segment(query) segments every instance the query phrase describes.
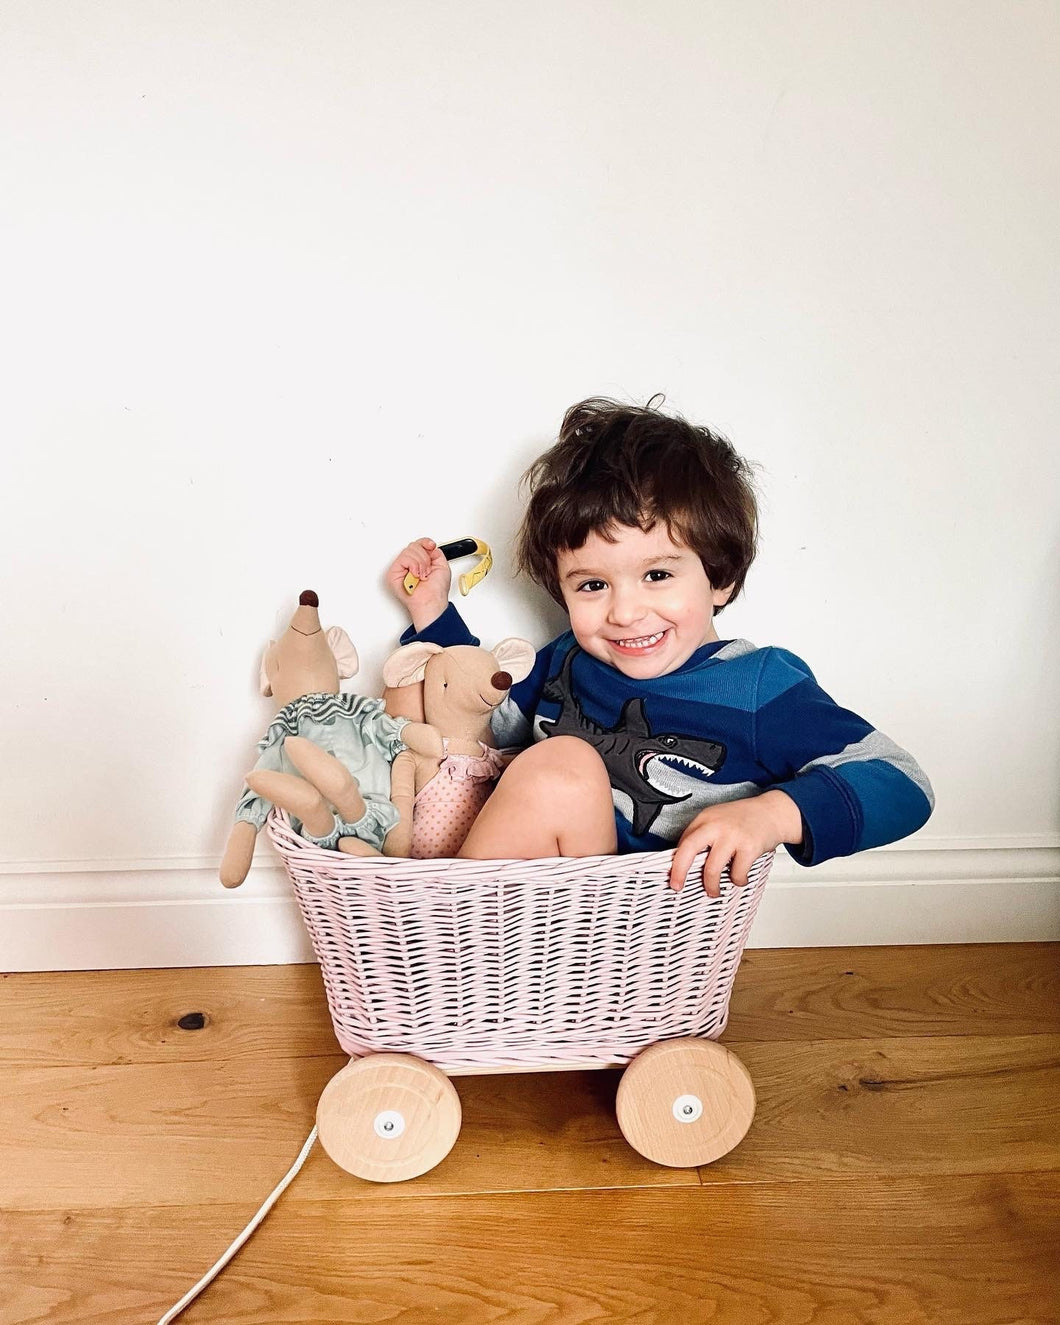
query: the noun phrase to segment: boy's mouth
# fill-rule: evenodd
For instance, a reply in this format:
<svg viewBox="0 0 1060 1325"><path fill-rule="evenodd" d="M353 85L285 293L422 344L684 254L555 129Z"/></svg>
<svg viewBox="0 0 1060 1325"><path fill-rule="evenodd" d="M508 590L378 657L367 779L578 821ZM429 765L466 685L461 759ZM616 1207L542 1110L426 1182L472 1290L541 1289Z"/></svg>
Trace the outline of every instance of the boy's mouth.
<svg viewBox="0 0 1060 1325"><path fill-rule="evenodd" d="M663 630L649 635L608 641L611 646L621 652L626 652L632 654L640 654L652 650L663 641L669 631Z"/></svg>

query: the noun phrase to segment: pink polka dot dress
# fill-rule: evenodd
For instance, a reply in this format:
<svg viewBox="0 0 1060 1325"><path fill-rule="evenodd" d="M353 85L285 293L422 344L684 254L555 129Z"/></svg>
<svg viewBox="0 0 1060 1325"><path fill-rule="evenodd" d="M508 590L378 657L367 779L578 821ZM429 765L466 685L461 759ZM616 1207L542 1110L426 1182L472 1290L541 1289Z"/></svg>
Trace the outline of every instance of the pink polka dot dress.
<svg viewBox="0 0 1060 1325"><path fill-rule="evenodd" d="M433 859L456 856L476 817L485 803L510 756L481 744L481 755L445 754L437 773L420 791L414 802L410 857L416 859Z"/></svg>

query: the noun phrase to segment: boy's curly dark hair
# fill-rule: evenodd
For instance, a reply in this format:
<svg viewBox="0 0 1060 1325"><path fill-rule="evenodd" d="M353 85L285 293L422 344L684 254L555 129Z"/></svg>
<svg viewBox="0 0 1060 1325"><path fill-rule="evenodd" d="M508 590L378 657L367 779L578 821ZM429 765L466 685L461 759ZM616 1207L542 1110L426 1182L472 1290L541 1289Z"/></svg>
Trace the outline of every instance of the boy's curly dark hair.
<svg viewBox="0 0 1060 1325"><path fill-rule="evenodd" d="M757 547L757 507L750 466L721 435L660 411L661 397L656 396L644 406L628 405L605 398L588 398L567 410L557 442L531 465L522 479L529 490L528 504L515 541L516 567L547 590L556 601L563 604L557 571L557 553L580 548L592 532L610 540L612 525L637 526L646 532L662 519L673 538L698 553L713 588L734 587L729 602L739 594Z"/></svg>

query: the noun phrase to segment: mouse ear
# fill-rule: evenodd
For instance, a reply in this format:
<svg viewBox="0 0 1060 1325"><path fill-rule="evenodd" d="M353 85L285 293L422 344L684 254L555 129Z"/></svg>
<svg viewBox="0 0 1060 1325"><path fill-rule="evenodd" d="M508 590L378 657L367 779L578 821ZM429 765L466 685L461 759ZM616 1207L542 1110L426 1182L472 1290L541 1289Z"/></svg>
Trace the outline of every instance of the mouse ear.
<svg viewBox="0 0 1060 1325"><path fill-rule="evenodd" d="M400 647L385 660L383 667L384 687L396 689L424 681L426 664L431 657L443 651L441 646L425 641L421 641Z"/></svg>
<svg viewBox="0 0 1060 1325"><path fill-rule="evenodd" d="M267 668L267 663L276 642L270 640L268 648L263 652L259 672L259 691L262 696L269 697L273 694L271 683Z"/></svg>
<svg viewBox="0 0 1060 1325"><path fill-rule="evenodd" d="M341 627L333 626L326 631L325 636L335 658L338 670L338 674L341 679L347 679L355 675L359 669L359 660L357 652L347 633Z"/></svg>
<svg viewBox="0 0 1060 1325"><path fill-rule="evenodd" d="M533 667L536 656L534 646L527 641L517 637L509 637L499 642L491 651L500 666L512 676L513 682L519 682L528 676Z"/></svg>

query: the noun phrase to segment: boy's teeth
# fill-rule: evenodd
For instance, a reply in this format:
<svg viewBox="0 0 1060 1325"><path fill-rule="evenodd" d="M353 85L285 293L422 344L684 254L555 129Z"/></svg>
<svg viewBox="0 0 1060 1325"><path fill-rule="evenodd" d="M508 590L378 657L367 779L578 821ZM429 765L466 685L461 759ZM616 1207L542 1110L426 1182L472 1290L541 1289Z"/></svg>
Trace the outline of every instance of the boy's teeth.
<svg viewBox="0 0 1060 1325"><path fill-rule="evenodd" d="M648 647L656 643L663 638L664 632L659 632L649 636L632 639L627 639L618 641L619 645L626 648L637 647Z"/></svg>

